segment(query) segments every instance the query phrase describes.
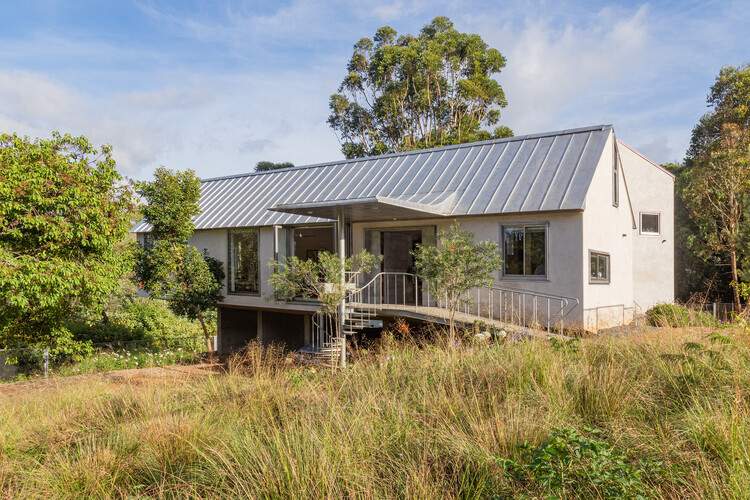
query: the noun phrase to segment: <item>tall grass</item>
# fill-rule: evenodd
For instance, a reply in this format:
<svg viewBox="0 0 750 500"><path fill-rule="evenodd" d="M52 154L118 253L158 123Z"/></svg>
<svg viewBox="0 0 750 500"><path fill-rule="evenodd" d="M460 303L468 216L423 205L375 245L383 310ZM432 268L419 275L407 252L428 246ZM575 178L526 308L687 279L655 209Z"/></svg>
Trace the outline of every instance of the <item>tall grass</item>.
<svg viewBox="0 0 750 500"><path fill-rule="evenodd" d="M625 497L638 490L657 498L742 498L750 491L750 345L746 333L664 330L648 334L556 344L540 341L452 349L399 343L362 357L345 372L288 366L278 350L251 349L243 359L235 359L227 374L178 380L156 380L134 384L96 378L77 384L17 396L0 396L0 496L103 497L113 496L200 497L421 497L605 496L619 490Z"/></svg>

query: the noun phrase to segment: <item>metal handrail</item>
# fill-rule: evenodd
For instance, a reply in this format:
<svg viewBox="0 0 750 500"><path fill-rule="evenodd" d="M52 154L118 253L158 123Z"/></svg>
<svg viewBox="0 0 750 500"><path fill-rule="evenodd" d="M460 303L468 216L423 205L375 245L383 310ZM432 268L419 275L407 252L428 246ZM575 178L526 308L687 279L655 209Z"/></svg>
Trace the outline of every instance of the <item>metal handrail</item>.
<svg viewBox="0 0 750 500"><path fill-rule="evenodd" d="M475 317L479 320L485 319L526 326L544 326L551 333L554 327L563 334L566 318L580 303L579 298L555 295L538 292L492 286L472 289L463 299L463 306L459 312ZM375 275L366 284L347 293L347 303L365 304L376 309L391 306L413 307L417 309L431 307L446 309L445 301L431 293L429 281L414 273L385 271ZM496 306L499 298L499 307Z"/></svg>

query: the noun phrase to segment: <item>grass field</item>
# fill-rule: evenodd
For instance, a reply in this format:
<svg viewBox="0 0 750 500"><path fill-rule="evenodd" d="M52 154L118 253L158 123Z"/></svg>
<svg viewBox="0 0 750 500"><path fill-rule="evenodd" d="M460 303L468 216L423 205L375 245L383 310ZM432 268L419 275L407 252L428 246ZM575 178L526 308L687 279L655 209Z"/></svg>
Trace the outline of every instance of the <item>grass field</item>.
<svg viewBox="0 0 750 500"><path fill-rule="evenodd" d="M593 339L570 343L529 342L450 349L396 342L362 357L344 372L288 366L276 352L252 350L226 374L116 381L93 376L62 385L0 396L0 497L200 496L205 497L419 497L582 497L747 498L750 491L750 337L742 331L660 329L627 337Z"/></svg>

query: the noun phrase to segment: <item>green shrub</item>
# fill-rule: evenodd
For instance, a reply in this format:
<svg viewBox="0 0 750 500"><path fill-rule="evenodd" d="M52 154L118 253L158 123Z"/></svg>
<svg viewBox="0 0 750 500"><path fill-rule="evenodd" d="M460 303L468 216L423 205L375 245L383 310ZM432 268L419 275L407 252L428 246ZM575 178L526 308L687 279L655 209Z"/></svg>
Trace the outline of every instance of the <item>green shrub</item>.
<svg viewBox="0 0 750 500"><path fill-rule="evenodd" d="M612 447L607 441L600 439L601 433L594 429L586 429L588 435L581 435L575 429L563 428L552 431L548 439L536 447L524 446L521 462L501 458L502 465L513 479L532 489L538 489L546 495L558 498L637 498L646 496L646 486L643 481L644 470L641 464L632 465L625 455Z"/></svg>
<svg viewBox="0 0 750 500"><path fill-rule="evenodd" d="M119 370L123 369L146 368L196 362L200 357L194 350L180 348L155 351L139 349L130 349L124 348L111 351L103 351L94 353L77 363L64 365L53 369L54 374L63 376Z"/></svg>
<svg viewBox="0 0 750 500"><path fill-rule="evenodd" d="M169 308L165 301L143 297L136 297L123 303L118 307L108 312L105 318L95 323L80 323L74 326L76 338L98 343L115 341L137 343L141 346L153 345L158 346L169 344L170 340L195 338L202 339L202 332L200 327L197 323L175 315Z"/></svg>
<svg viewBox="0 0 750 500"><path fill-rule="evenodd" d="M667 327L709 326L716 326L718 323L711 314L701 311L696 310L677 304L668 304L657 304L646 312L646 318L650 326Z"/></svg>

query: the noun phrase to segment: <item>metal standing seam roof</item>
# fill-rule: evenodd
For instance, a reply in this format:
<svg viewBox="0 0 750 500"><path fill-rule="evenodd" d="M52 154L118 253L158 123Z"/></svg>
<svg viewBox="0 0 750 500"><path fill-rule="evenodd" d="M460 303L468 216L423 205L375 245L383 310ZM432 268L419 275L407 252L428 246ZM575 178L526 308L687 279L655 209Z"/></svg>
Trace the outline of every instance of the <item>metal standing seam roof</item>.
<svg viewBox="0 0 750 500"><path fill-rule="evenodd" d="M453 216L571 210L583 210L587 191L611 130L611 124L471 143L269 171L206 179L201 183L200 214L195 220L196 229L207 229L329 222L329 219L275 211L297 207L343 204L349 201L372 199L409 206L428 206L434 215ZM133 232L148 232L151 226L143 220L135 225Z"/></svg>

